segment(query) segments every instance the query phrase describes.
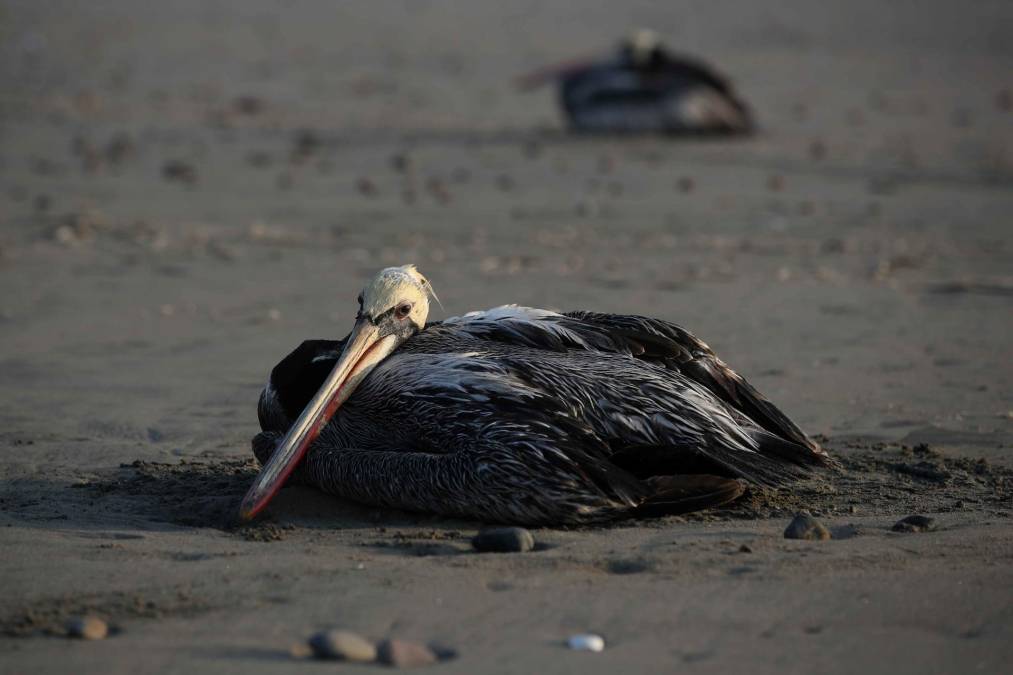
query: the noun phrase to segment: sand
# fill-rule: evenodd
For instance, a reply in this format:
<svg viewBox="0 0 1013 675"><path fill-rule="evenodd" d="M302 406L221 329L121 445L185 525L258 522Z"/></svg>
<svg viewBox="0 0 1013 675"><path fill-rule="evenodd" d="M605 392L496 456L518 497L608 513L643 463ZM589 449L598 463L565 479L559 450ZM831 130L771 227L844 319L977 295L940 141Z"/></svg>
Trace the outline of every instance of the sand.
<svg viewBox="0 0 1013 675"><path fill-rule="evenodd" d="M1 3L0 8L0 574L0 671L15 673L370 671L378 667L293 662L288 647L324 627L450 645L459 657L431 668L446 673L554 672L999 672L1013 659L1013 236L1013 62L1010 3L812 3L774 3L307 3ZM227 518L255 472L248 441L257 430L255 401L272 365L305 337L342 337L351 326L358 289L378 267L414 261L432 279L445 307L435 318L507 302L655 315L686 325L828 447L840 466L786 491L754 491L730 509L595 529L534 531L539 549L525 554L473 554L467 542L481 524L372 509L292 486L253 527L229 528ZM573 139L562 131L551 92L518 95L509 78L547 62L593 51L636 25L652 25L680 48L717 62L754 107L762 129L749 140ZM115 627L107 640L82 643L61 636L66 618L94 612ZM781 533L799 510L808 510L832 530L831 541L786 541ZM572 653L563 644L570 634L590 631L606 637L604 653ZM936 519L933 532L894 533L893 523L916 512Z"/></svg>

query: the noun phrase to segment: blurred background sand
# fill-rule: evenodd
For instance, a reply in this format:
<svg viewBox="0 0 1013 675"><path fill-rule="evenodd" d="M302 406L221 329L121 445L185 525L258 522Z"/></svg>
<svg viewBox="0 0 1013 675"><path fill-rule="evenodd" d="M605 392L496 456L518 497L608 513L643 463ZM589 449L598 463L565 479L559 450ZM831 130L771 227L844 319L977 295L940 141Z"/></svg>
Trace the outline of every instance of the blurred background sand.
<svg viewBox="0 0 1013 675"><path fill-rule="evenodd" d="M851 443L929 444L941 453L1009 468L1013 405L1013 6L1006 2L332 3L274 2L74 3L0 2L0 490L2 614L6 633L22 635L26 613L44 625L79 607L104 612L124 625L123 634L98 645L0 636L0 656L8 672L213 671L278 672L288 643L331 623L453 643L462 657L439 668L457 672L671 671L994 672L1012 656L1010 495L983 484L960 492L909 481L903 507L935 512L946 528L912 542L886 532L904 512L886 505L823 514L831 524L859 523L867 534L813 548L780 540L786 517L637 524L601 532L542 532L553 549L521 559L454 556L475 525L374 513L296 490L272 510L282 541L264 543L214 529L171 524L134 480L124 493L122 462L221 462L248 458L257 396L271 366L305 337L342 337L350 328L361 283L380 267L414 261L432 280L449 315L505 303L655 315L687 326L838 455ZM546 63L603 50L638 25L653 27L676 49L705 58L729 75L757 115L760 131L748 139L571 138L564 133L552 92L516 93L510 78ZM557 643L572 631L603 631L611 647L599 656L565 653ZM449 540L447 551L374 546L392 524L406 536ZM744 540L758 553L746 565L733 554Z"/></svg>

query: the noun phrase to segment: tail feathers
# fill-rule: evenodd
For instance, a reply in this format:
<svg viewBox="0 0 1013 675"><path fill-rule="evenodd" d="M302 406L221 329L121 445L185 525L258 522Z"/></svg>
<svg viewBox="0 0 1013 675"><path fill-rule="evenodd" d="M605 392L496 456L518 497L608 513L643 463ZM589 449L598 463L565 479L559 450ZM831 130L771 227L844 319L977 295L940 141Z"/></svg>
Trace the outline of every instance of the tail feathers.
<svg viewBox="0 0 1013 675"><path fill-rule="evenodd" d="M825 454L821 447L810 438L776 406L769 401L745 379L730 369L719 358L712 356L704 356L680 365L681 369L692 378L708 387L711 392L747 416L756 424L771 433L799 445L808 447L811 453Z"/></svg>
<svg viewBox="0 0 1013 675"><path fill-rule="evenodd" d="M766 430L756 430L749 433L759 447L759 451L766 456L780 460L808 471L816 467L826 466L829 462L829 457L820 446L803 436L808 443L802 444L795 440L786 438Z"/></svg>
<svg viewBox="0 0 1013 675"><path fill-rule="evenodd" d="M747 432L756 444L757 450L752 452L721 445L713 444L700 452L709 459L724 468L729 474L746 480L753 483L770 487L779 487L810 474L815 468L827 464L827 455L814 452L810 447L786 440L765 430L754 429Z"/></svg>
<svg viewBox="0 0 1013 675"><path fill-rule="evenodd" d="M738 480L709 475L676 475L651 477L644 481L652 492L632 513L632 517L653 517L691 512L709 508L730 502L742 495L746 487Z"/></svg>
<svg viewBox="0 0 1013 675"><path fill-rule="evenodd" d="M751 120L742 105L724 93L707 87L698 87L677 98L675 108L673 112L679 126L692 131L709 132L743 133L751 130Z"/></svg>

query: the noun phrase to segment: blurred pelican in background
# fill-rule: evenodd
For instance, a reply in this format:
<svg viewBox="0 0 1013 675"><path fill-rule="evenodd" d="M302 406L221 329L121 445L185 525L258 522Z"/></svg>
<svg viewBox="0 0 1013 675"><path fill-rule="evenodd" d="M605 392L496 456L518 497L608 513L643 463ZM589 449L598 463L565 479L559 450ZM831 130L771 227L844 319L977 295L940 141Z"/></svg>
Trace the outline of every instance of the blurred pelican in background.
<svg viewBox="0 0 1013 675"><path fill-rule="evenodd" d="M621 42L614 55L603 58L581 59L543 68L518 78L517 83L522 90L530 90L552 81L558 82L560 104L572 130L579 132L602 133L747 134L754 126L750 110L733 89L728 79L700 60L670 52L654 31L638 30Z"/></svg>

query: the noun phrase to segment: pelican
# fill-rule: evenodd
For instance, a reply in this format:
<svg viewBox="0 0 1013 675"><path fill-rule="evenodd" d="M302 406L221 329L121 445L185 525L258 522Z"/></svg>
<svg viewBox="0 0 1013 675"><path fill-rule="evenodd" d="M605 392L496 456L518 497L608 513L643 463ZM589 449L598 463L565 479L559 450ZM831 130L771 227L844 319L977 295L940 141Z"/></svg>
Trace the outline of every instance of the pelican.
<svg viewBox="0 0 1013 675"><path fill-rule="evenodd" d="M518 79L519 88L529 90L553 80L558 80L560 103L571 127L574 131L606 133L645 132L713 134L747 133L753 128L750 112L725 78L697 59L674 54L665 47L657 34L649 30L640 30L621 42L614 56L603 59L580 60L537 70Z"/></svg>
<svg viewBox="0 0 1013 675"><path fill-rule="evenodd" d="M720 360L707 345L682 328L659 319L581 311L563 313L510 305L427 323L432 286L414 265L382 269L362 290L355 326L344 340L306 340L274 368L258 403L261 430L251 444L263 468L239 507L242 521L254 518L288 479L365 504L493 522L539 525L570 525L691 511L730 502L742 494L746 483L781 486L828 461L826 453L770 402Z"/></svg>

